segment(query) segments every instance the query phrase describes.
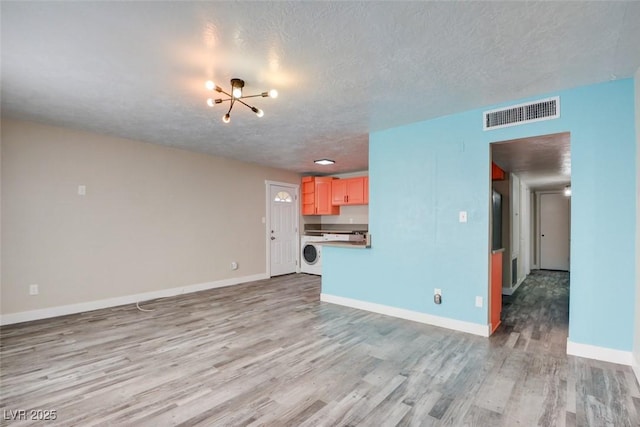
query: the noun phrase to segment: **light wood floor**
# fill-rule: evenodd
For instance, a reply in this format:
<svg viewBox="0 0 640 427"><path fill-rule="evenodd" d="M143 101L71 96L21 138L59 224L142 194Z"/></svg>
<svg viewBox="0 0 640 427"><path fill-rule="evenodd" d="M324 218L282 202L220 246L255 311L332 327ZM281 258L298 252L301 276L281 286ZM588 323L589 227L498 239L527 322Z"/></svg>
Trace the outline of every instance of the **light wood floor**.
<svg viewBox="0 0 640 427"><path fill-rule="evenodd" d="M57 411L57 421L37 425L85 426L96 425L189 425L224 426L270 425L459 426L634 426L639 424L640 389L629 367L566 356L567 296L559 287L568 286L568 276L533 275L505 304L503 326L489 339L319 302L320 278L303 273L145 303L154 312L140 312L132 305L10 326L1 328L1 398L4 426L29 423L6 421L8 411L36 409Z"/></svg>

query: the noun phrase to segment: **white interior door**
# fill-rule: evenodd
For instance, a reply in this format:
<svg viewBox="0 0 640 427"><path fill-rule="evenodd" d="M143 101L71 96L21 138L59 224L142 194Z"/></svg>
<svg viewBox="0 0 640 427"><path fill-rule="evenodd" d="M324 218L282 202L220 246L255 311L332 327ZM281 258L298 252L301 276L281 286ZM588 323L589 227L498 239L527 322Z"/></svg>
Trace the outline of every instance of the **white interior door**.
<svg viewBox="0 0 640 427"><path fill-rule="evenodd" d="M270 222L269 226L270 260L270 268L271 276L274 276L296 272L297 262L298 235L297 232L297 200L296 187L291 187L280 185L270 184L269 188L270 204Z"/></svg>
<svg viewBox="0 0 640 427"><path fill-rule="evenodd" d="M560 193L544 193L540 195L540 269L562 270L569 271L570 225L570 215L569 198Z"/></svg>

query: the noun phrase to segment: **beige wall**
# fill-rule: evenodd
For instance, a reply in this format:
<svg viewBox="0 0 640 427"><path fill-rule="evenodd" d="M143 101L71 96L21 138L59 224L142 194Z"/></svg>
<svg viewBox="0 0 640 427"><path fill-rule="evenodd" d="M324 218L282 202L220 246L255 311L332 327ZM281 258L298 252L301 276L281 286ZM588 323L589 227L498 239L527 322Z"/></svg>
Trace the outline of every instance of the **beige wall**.
<svg viewBox="0 0 640 427"><path fill-rule="evenodd" d="M299 176L293 173L166 147L61 128L3 119L1 157L2 197L1 224L2 235L1 312L7 314L98 300L265 273L266 246L265 241L265 179L299 184ZM28 296L28 284L39 284L40 296ZM78 185L86 185L87 196L78 196ZM237 261L240 267L236 272L230 269L231 261Z"/></svg>

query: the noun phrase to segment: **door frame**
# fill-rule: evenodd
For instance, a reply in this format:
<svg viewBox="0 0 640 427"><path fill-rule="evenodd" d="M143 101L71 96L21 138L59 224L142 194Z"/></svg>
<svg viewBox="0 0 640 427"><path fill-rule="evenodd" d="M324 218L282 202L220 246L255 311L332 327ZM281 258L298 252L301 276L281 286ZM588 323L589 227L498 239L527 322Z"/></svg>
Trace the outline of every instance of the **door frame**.
<svg viewBox="0 0 640 427"><path fill-rule="evenodd" d="M529 187L529 208L527 212L529 216L529 230L525 231L529 234L529 244L530 250L528 255L529 263L529 273L533 270L540 269L540 202L539 193L562 193L562 190L533 190ZM493 189L493 183L491 169L491 164L493 161L493 153L492 148L494 144L509 142L517 142L517 140L525 138L534 138L568 132L571 146L572 135L570 130L548 134L540 134L527 136L519 138L503 140L494 140L489 142L489 172L488 176L489 180L488 217L488 245L487 258L488 266L487 289L488 300L487 309L487 317L488 335L491 335L490 327L491 323L491 250L491 207L491 197ZM571 257L572 250L571 231L571 202L569 205L569 256ZM520 201L520 215L522 215L522 198ZM511 254L505 252L505 254L511 262ZM569 290L569 296L571 299L571 287ZM569 269L571 269L571 260L569 264ZM525 273L525 279L529 275ZM537 235L532 236L533 232Z"/></svg>
<svg viewBox="0 0 640 427"><path fill-rule="evenodd" d="M299 191L300 185L284 182L265 180L265 191L266 215L263 222L264 226L266 253L266 277L271 278L271 264L270 231L269 227L271 218L271 199L270 194L272 185L280 186L290 188L294 196L295 214L295 230L298 235L295 246L296 273L300 272L300 246L299 232L300 212Z"/></svg>

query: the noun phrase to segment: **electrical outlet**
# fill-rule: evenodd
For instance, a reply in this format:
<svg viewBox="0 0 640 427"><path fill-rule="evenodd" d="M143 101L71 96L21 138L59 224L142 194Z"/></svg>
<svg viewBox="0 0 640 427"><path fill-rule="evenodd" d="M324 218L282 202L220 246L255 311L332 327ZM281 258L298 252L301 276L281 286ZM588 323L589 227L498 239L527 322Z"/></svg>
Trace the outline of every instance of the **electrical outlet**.
<svg viewBox="0 0 640 427"><path fill-rule="evenodd" d="M442 290L438 288L434 288L434 303L437 304L441 304L442 302Z"/></svg>
<svg viewBox="0 0 640 427"><path fill-rule="evenodd" d="M86 186L84 185L79 185L78 188L78 195L83 196L87 195L86 194Z"/></svg>
<svg viewBox="0 0 640 427"><path fill-rule="evenodd" d="M233 270L237 270L238 268L238 263L234 261L235 262L231 262L231 269Z"/></svg>
<svg viewBox="0 0 640 427"><path fill-rule="evenodd" d="M32 284L30 285L29 286L29 294L33 296L34 295L38 295L39 293L39 285L37 284Z"/></svg>
<svg viewBox="0 0 640 427"><path fill-rule="evenodd" d="M482 308L483 306L483 298L480 296L476 296L475 301L475 306L479 308Z"/></svg>

